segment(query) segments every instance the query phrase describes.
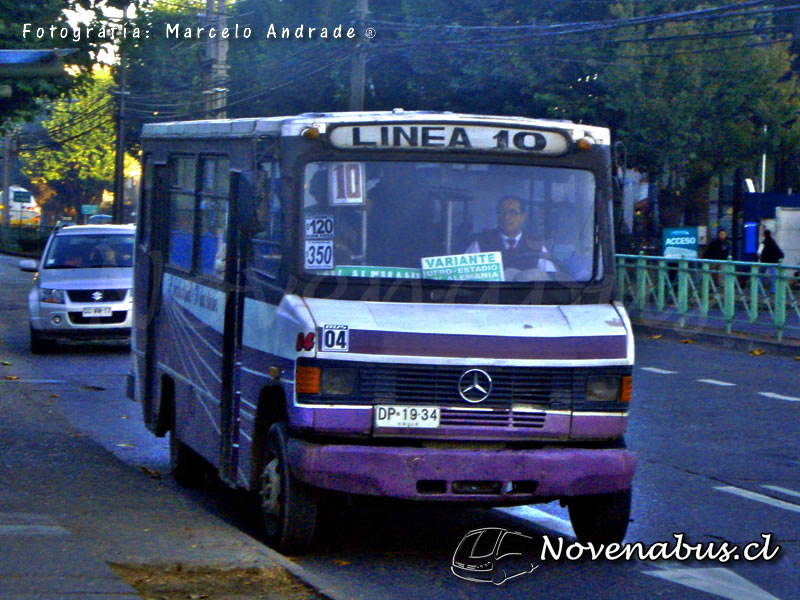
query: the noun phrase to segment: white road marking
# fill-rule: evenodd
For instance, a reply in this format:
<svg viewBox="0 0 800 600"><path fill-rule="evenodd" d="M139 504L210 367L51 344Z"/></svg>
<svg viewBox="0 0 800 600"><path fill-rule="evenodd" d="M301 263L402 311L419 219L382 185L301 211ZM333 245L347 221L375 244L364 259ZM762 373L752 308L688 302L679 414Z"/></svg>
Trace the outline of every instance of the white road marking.
<svg viewBox="0 0 800 600"><path fill-rule="evenodd" d="M728 382L711 379L699 379L696 381L703 383L720 386L729 387L733 387L738 384Z"/></svg>
<svg viewBox="0 0 800 600"><path fill-rule="evenodd" d="M731 600L780 600L774 596L730 570L725 568L675 568L667 567L659 571L646 571L642 573Z"/></svg>
<svg viewBox="0 0 800 600"><path fill-rule="evenodd" d="M69 531L57 525L0 525L0 536L15 535L68 535Z"/></svg>
<svg viewBox="0 0 800 600"><path fill-rule="evenodd" d="M777 399L794 402L800 402L800 397L787 396L775 393L769 392L758 392L758 394L768 398Z"/></svg>
<svg viewBox="0 0 800 600"><path fill-rule="evenodd" d="M655 373L662 374L675 374L678 372L674 371L668 370L655 367L641 367L641 370L643 370Z"/></svg>
<svg viewBox="0 0 800 600"><path fill-rule="evenodd" d="M768 489L791 496L800 497L800 492L786 488L778 486L772 485L762 485L761 487Z"/></svg>
<svg viewBox="0 0 800 600"><path fill-rule="evenodd" d="M52 519L48 516L43 514L25 513L0 513L0 536L21 535L70 535L68 530L54 523Z"/></svg>
<svg viewBox="0 0 800 600"><path fill-rule="evenodd" d="M64 384L67 382L64 380L50 379L32 379L21 378L17 379L10 380L6 379L0 379L0 383L15 383L20 384L24 383L29 384Z"/></svg>
<svg viewBox="0 0 800 600"><path fill-rule="evenodd" d="M498 510L506 513L538 524L548 529L555 531L564 535L575 537L574 531L569 521L549 514L539 509L529 506L520 506L516 507L498 508Z"/></svg>
<svg viewBox="0 0 800 600"><path fill-rule="evenodd" d="M731 486L715 486L714 489L740 496L741 497L757 501L776 507L791 511L800 513L800 505L773 498L768 496L747 490L738 488Z"/></svg>

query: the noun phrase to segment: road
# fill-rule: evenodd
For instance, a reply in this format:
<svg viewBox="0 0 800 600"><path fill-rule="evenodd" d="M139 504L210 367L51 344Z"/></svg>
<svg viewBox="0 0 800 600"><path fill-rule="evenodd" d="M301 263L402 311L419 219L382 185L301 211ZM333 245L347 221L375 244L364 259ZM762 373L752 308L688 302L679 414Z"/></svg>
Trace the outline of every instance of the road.
<svg viewBox="0 0 800 600"><path fill-rule="evenodd" d="M790 357L760 356L705 345L639 337L628 443L639 454L632 518L626 542L675 544L674 534L683 533L687 543L743 546L770 534L770 548L781 547L773 560L688 561L608 560L541 558L543 545L574 542L565 510L554 505L497 510L360 501L337 503L327 509L316 549L306 556L291 558L336 598L536 598L681 598L788 599L797 597L796 575L800 567L800 365ZM86 461L85 477L68 488L75 496L99 495L102 509L82 510L74 497L69 511L55 498L39 504L68 528L80 531L91 543L94 553L106 560L130 564L184 561L196 563L252 564L263 558L256 528L242 511L242 497L213 485L201 491L179 489L168 475L156 480L147 473L167 473L166 444L144 431L138 407L124 398L124 375L129 369L129 353L121 347L69 346L52 355L32 356L28 351L25 297L31 276L17 272L14 260L3 256L0 261L0 360L11 363L0 367L2 399L35 400L41 414L68 422L76 437L74 462ZM531 537L527 553L539 568L497 586L458 579L449 570L454 551L467 531L485 527L504 527ZM9 476L0 497L0 513L19 507L17 487L24 488L24 476ZM35 434L38 424L25 422L17 435ZM17 474L25 468L23 452L13 466Z"/></svg>

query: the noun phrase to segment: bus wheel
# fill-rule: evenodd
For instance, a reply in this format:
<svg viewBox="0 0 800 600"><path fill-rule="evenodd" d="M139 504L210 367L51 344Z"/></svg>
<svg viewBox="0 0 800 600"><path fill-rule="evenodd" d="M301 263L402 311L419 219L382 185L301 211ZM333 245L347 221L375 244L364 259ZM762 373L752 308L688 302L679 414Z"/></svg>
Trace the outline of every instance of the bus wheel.
<svg viewBox="0 0 800 600"><path fill-rule="evenodd" d="M631 488L620 492L576 497L567 501L570 520L579 542L584 543L607 543L622 542L626 532L630 516L631 506Z"/></svg>
<svg viewBox="0 0 800 600"><path fill-rule="evenodd" d="M175 480L181 485L187 487L196 487L201 485L206 467L203 459L179 439L176 433L174 423L169 433L170 467Z"/></svg>
<svg viewBox="0 0 800 600"><path fill-rule="evenodd" d="M285 423L274 423L268 431L260 489L262 519L269 544L280 551L287 553L301 553L310 547L316 526L318 503L317 491L294 478L289 469L287 448L288 442L288 433Z"/></svg>

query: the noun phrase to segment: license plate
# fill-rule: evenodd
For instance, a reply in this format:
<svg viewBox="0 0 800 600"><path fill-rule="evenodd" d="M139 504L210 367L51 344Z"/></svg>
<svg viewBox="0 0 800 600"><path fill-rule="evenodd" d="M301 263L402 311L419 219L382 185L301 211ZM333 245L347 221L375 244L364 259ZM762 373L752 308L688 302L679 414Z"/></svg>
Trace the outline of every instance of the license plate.
<svg viewBox="0 0 800 600"><path fill-rule="evenodd" d="M83 308L82 313L82 317L107 317L112 316L112 311L111 307L103 306L95 306Z"/></svg>
<svg viewBox="0 0 800 600"><path fill-rule="evenodd" d="M424 406L405 406L395 405L391 406L379 405L375 407L375 426L380 427L403 428L439 428L440 410L438 407Z"/></svg>

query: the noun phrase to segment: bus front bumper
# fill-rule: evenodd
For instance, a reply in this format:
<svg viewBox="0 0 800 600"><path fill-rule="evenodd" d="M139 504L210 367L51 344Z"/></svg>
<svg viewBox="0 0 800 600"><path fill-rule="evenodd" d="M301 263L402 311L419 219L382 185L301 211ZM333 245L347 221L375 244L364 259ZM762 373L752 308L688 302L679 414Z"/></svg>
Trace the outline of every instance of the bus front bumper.
<svg viewBox="0 0 800 600"><path fill-rule="evenodd" d="M343 492L404 499L466 501L486 501L500 504L529 503L541 500L623 491L631 487L637 460L635 454L625 449L546 448L527 450L471 450L428 448L411 448L318 444L292 438L288 448L292 472L298 479L316 487Z"/></svg>

